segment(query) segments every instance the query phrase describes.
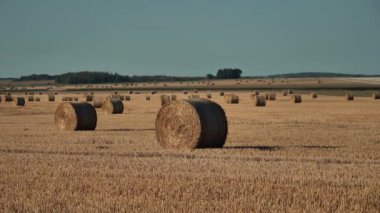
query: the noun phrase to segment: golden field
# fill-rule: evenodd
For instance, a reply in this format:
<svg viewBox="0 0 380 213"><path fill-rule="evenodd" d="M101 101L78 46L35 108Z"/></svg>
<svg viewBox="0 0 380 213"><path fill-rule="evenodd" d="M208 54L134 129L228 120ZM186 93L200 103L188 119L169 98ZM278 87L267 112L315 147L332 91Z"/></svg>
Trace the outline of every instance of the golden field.
<svg viewBox="0 0 380 213"><path fill-rule="evenodd" d="M98 125L96 131L80 131L74 132L58 131L54 123L54 113L61 99L61 94L56 97L56 102L47 102L47 95L42 95L41 102L27 102L25 107L16 107L9 103L0 103L0 212L34 211L39 212L95 212L99 211L112 212L201 212L205 211L224 212L282 212L286 211L307 212L380 212L380 101L367 97L355 97L354 101L347 102L343 96L319 95L317 99L312 99L310 95L303 95L302 104L292 104L289 96L283 96L278 92L276 101L267 101L267 107L255 107L249 97L250 92L235 92L240 98L240 104L227 104L217 92L212 92L212 100L220 104L225 110L229 125L229 131L225 147L220 149L166 150L161 148L155 138L155 118L160 106L160 95L168 92L160 92L152 96L150 101L145 100L145 94L131 95L132 101L124 101L125 111L120 115L106 115L98 110ZM95 96L106 96L110 92L95 92ZM176 93L179 99L188 97L180 93ZM205 97L207 92L200 92L200 97ZM83 99L82 95L72 94Z"/></svg>

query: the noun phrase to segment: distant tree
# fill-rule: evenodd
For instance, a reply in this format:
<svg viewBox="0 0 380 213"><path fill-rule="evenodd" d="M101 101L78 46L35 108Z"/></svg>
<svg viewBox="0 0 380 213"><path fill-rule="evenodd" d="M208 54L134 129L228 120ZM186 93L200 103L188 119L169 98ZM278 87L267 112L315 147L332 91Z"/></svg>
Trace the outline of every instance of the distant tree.
<svg viewBox="0 0 380 213"><path fill-rule="evenodd" d="M216 78L221 79L236 79L241 78L242 71L240 69L236 68L222 68L224 69L219 69L217 73Z"/></svg>
<svg viewBox="0 0 380 213"><path fill-rule="evenodd" d="M210 73L206 75L207 79L215 79L216 78L215 75L214 75Z"/></svg>

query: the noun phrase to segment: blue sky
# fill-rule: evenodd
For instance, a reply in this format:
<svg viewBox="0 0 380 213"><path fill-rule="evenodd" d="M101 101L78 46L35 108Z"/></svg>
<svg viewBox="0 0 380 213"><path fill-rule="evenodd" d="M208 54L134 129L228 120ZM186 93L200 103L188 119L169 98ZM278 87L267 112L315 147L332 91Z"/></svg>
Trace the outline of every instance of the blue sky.
<svg viewBox="0 0 380 213"><path fill-rule="evenodd" d="M220 68L230 67L243 69L243 75L261 75L294 72L331 72L373 74L380 74L380 0L238 0L234 1L220 0L195 0L191 1L173 0L149 1L105 0L0 0L0 77L14 77L36 73L57 74L71 71L92 70L116 72L127 75L158 74L185 76L203 75L216 72Z"/></svg>

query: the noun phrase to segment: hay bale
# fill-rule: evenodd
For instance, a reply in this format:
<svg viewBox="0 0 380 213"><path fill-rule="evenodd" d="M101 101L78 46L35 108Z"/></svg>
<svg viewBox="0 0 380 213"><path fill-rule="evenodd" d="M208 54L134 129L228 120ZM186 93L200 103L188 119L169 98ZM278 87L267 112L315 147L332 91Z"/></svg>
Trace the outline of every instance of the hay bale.
<svg viewBox="0 0 380 213"><path fill-rule="evenodd" d="M30 95L30 97L29 95L27 99L28 101L29 102L34 102L35 98L34 100L34 96Z"/></svg>
<svg viewBox="0 0 380 213"><path fill-rule="evenodd" d="M119 98L121 101L125 101L125 96L121 95L119 95Z"/></svg>
<svg viewBox="0 0 380 213"><path fill-rule="evenodd" d="M158 92L154 90L149 92L151 93L149 94L153 94L152 95L157 93Z"/></svg>
<svg viewBox="0 0 380 213"><path fill-rule="evenodd" d="M253 101L254 99L254 102L255 106L262 107L266 106L266 100L264 96L259 95L255 95Z"/></svg>
<svg viewBox="0 0 380 213"><path fill-rule="evenodd" d="M25 101L24 97L17 97L15 98L14 99L14 105L17 106L25 106Z"/></svg>
<svg viewBox="0 0 380 213"><path fill-rule="evenodd" d="M274 93L270 93L268 99L269 100L276 100L276 94Z"/></svg>
<svg viewBox="0 0 380 213"><path fill-rule="evenodd" d="M36 102L40 102L40 97L36 97L35 100Z"/></svg>
<svg viewBox="0 0 380 213"><path fill-rule="evenodd" d="M94 108L102 108L104 100L102 99L104 98L96 97L93 99L93 104Z"/></svg>
<svg viewBox="0 0 380 213"><path fill-rule="evenodd" d="M255 94L250 94L250 99L255 100L257 95Z"/></svg>
<svg viewBox="0 0 380 213"><path fill-rule="evenodd" d="M259 91L255 91L253 92L255 95L259 95L260 94Z"/></svg>
<svg viewBox="0 0 380 213"><path fill-rule="evenodd" d="M150 96L148 94L146 97L147 102L148 101L150 100Z"/></svg>
<svg viewBox="0 0 380 213"><path fill-rule="evenodd" d="M346 100L351 101L355 100L354 99L354 95L350 93L347 93L346 96Z"/></svg>
<svg viewBox="0 0 380 213"><path fill-rule="evenodd" d="M312 91L311 96L314 100L315 99L319 96L315 93L313 92Z"/></svg>
<svg viewBox="0 0 380 213"><path fill-rule="evenodd" d="M230 94L232 95L228 95L226 101L227 99L227 103L230 104L238 104L239 102L239 96L238 96L234 94Z"/></svg>
<svg viewBox="0 0 380 213"><path fill-rule="evenodd" d="M288 90L287 94L288 93L289 94L293 94L293 91L289 89Z"/></svg>
<svg viewBox="0 0 380 213"><path fill-rule="evenodd" d="M183 94L188 94L188 92L186 91L184 91Z"/></svg>
<svg viewBox="0 0 380 213"><path fill-rule="evenodd" d="M228 130L228 125L224 110L216 103L206 99L199 99L193 100L174 101L164 105L161 108L157 115L155 126L157 140L163 148L181 149L182 148L220 148L224 146Z"/></svg>
<svg viewBox="0 0 380 213"><path fill-rule="evenodd" d="M177 100L177 96L175 95L171 95L171 100L173 101Z"/></svg>
<svg viewBox="0 0 380 213"><path fill-rule="evenodd" d="M48 101L50 102L54 102L55 100L55 95L51 93L52 94L48 94Z"/></svg>
<svg viewBox="0 0 380 213"><path fill-rule="evenodd" d="M117 100L113 99L114 100L107 100L103 103L102 108L106 115L107 114L122 114L124 110L124 106L121 100Z"/></svg>
<svg viewBox="0 0 380 213"><path fill-rule="evenodd" d="M73 101L77 101L75 102L79 101L79 98L78 97L72 97Z"/></svg>
<svg viewBox="0 0 380 213"><path fill-rule="evenodd" d="M129 96L125 96L125 101L131 101L131 97L128 95Z"/></svg>
<svg viewBox="0 0 380 213"><path fill-rule="evenodd" d="M283 96L287 96L288 94L288 92L287 91L283 91L282 95L283 93Z"/></svg>
<svg viewBox="0 0 380 213"><path fill-rule="evenodd" d="M220 97L221 96L224 96L224 92L220 91L222 92L219 92Z"/></svg>
<svg viewBox="0 0 380 213"><path fill-rule="evenodd" d="M170 96L166 95L162 95L160 96L161 100L161 105L165 105L165 104L170 102L171 100Z"/></svg>
<svg viewBox="0 0 380 213"><path fill-rule="evenodd" d="M4 102L12 102L13 101L13 97L12 96L7 94L7 95L4 96Z"/></svg>
<svg viewBox="0 0 380 213"><path fill-rule="evenodd" d="M265 95L265 99L268 100L269 100L269 94L267 92Z"/></svg>
<svg viewBox="0 0 380 213"><path fill-rule="evenodd" d="M0 104L2 101L2 96L0 96Z"/></svg>
<svg viewBox="0 0 380 213"><path fill-rule="evenodd" d="M78 130L95 130L97 123L97 115L95 109L91 104L87 103L61 103L57 108L55 114L55 124L59 130L69 130L73 131Z"/></svg>
<svg viewBox="0 0 380 213"><path fill-rule="evenodd" d="M301 103L302 102L302 98L301 95L296 94L291 96L291 101L294 103Z"/></svg>
<svg viewBox="0 0 380 213"><path fill-rule="evenodd" d="M380 99L380 93L376 92L374 92L372 96L374 100L375 99Z"/></svg>
<svg viewBox="0 0 380 213"><path fill-rule="evenodd" d="M194 93L198 93L198 90L196 89L192 92Z"/></svg>
<svg viewBox="0 0 380 213"><path fill-rule="evenodd" d="M94 97L93 95L85 95L85 98L86 102L92 102Z"/></svg>
<svg viewBox="0 0 380 213"><path fill-rule="evenodd" d="M209 92L207 95L208 100L209 99L213 98L212 97L212 96Z"/></svg>

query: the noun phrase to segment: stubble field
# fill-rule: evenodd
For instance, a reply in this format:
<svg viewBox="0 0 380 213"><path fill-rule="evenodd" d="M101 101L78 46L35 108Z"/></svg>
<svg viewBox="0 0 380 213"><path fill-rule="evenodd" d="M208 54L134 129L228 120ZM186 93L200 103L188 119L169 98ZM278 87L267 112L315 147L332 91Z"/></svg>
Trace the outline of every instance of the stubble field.
<svg viewBox="0 0 380 213"><path fill-rule="evenodd" d="M96 131L80 131L76 132L58 131L54 123L54 112L60 100L48 103L45 96L40 102L27 102L25 107L15 107L11 104L0 103L0 211L40 211L45 212L60 211L96 211L201 212L205 211L238 212L297 211L301 212L330 211L380 212L380 101L365 97L358 97L349 103L344 97L320 95L314 100L310 95L303 95L303 103L291 104L289 96L285 97L278 93L276 101L267 101L267 107L255 107L247 92L234 92L240 96L240 104L226 104L223 97L214 92L211 99L223 107L227 115L229 130L225 147L220 149L174 150L163 150L156 141L154 128L156 114L160 108L160 94L151 95L151 101L145 101L145 94L132 95L132 101L124 101L125 111L120 115L105 115L98 109L98 125ZM180 93L176 93L179 99L188 97ZM107 93L94 93L103 96ZM201 92L201 98L207 94Z"/></svg>

